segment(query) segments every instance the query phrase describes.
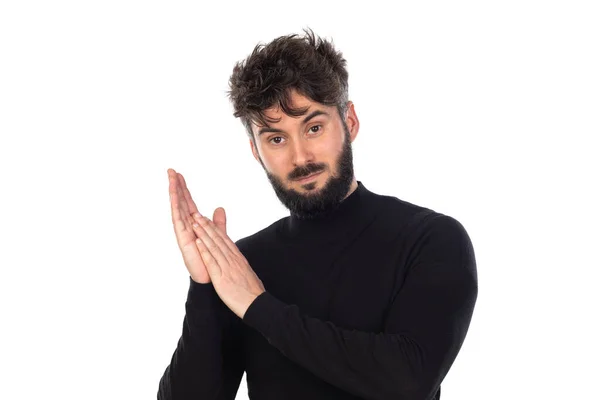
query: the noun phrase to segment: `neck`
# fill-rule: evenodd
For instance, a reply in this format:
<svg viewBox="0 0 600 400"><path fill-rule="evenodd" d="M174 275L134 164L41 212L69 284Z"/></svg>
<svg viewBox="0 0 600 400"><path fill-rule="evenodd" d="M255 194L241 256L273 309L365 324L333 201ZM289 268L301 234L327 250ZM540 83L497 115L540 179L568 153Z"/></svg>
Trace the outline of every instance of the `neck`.
<svg viewBox="0 0 600 400"><path fill-rule="evenodd" d="M344 200L349 196L357 189L358 185L356 178L353 178L353 179L348 192L346 196L345 195Z"/></svg>
<svg viewBox="0 0 600 400"><path fill-rule="evenodd" d="M282 239L290 239L300 245L312 242L325 242L339 240L340 233L352 230L352 226L359 225L367 219L371 218L375 210L369 206L372 198L371 193L365 188L363 184L353 180L347 195L341 202L338 207L322 217L306 220L300 219L292 215L284 220L280 233Z"/></svg>

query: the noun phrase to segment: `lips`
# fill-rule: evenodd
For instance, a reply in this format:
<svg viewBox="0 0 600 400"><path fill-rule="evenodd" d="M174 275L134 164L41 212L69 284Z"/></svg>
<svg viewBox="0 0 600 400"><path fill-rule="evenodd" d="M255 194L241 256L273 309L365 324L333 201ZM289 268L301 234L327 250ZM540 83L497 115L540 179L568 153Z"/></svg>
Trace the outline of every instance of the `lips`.
<svg viewBox="0 0 600 400"><path fill-rule="evenodd" d="M297 181L301 181L310 179L320 174L323 171L318 171L320 172L317 172L306 177L301 178L297 179Z"/></svg>

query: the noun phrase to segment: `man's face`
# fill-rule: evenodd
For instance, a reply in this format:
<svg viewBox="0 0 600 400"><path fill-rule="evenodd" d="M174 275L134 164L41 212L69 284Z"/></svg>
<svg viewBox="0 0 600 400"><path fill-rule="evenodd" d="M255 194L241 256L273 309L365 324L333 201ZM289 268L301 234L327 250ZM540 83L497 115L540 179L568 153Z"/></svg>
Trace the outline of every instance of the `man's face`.
<svg viewBox="0 0 600 400"><path fill-rule="evenodd" d="M309 107L306 113L299 117L288 116L278 108L272 108L265 111L266 116L270 118L280 118L279 122L263 126L253 124L253 133L256 145L251 141L252 150L256 159L260 162L280 201L296 216L303 219L311 219L328 212L342 201L356 185L353 168L351 143L358 132L358 123L352 102L348 106L347 116L342 120L335 106L323 106L293 91L291 97L294 108ZM305 180L298 180L314 174L316 175Z"/></svg>

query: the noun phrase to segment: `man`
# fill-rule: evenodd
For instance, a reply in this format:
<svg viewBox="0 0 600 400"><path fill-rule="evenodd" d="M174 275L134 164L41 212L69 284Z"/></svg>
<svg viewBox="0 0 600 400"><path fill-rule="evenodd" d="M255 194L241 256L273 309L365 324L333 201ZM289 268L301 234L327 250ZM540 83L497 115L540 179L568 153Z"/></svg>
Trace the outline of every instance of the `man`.
<svg viewBox="0 0 600 400"><path fill-rule="evenodd" d="M211 220L201 216L181 174L169 169L169 187L175 233L191 278L181 339L159 385L158 399L234 399L245 370L250 399L439 399L441 383L458 354L467 333L478 292L476 265L472 244L463 226L453 218L390 196L375 194L354 177L351 144L358 134L359 123L353 103L348 100L348 77L343 56L328 43L307 30L305 36L289 35L257 47L247 59L235 66L230 82L230 96L236 113L247 129L252 153L264 170L279 199L291 213L255 234L234 242L227 236L225 210L217 207Z"/></svg>

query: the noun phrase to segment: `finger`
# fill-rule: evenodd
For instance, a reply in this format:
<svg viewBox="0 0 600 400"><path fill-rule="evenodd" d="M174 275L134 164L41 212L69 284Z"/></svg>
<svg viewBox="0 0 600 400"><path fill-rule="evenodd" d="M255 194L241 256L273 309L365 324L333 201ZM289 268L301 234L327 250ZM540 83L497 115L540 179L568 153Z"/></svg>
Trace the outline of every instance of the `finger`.
<svg viewBox="0 0 600 400"><path fill-rule="evenodd" d="M177 177L176 172L172 169L168 169L169 185L169 191L171 207L172 221L174 228L176 233L185 230L185 224L182 218L181 211L179 205L179 196L177 192Z"/></svg>
<svg viewBox="0 0 600 400"><path fill-rule="evenodd" d="M185 200L186 201L188 210L190 214L199 213L199 211L195 203L192 198L188 188L185 180L182 174L178 174L179 179Z"/></svg>
<svg viewBox="0 0 600 400"><path fill-rule="evenodd" d="M196 245L204 264L213 284L217 283L222 274L222 270L216 260L213 256L210 251L202 241L199 237L195 242Z"/></svg>
<svg viewBox="0 0 600 400"><path fill-rule="evenodd" d="M191 215L191 213L187 205L187 200L186 202L185 196L183 192L183 179L182 181L183 176L179 173L177 173L177 194L179 197L179 209L180 207L182 213L186 216Z"/></svg>
<svg viewBox="0 0 600 400"><path fill-rule="evenodd" d="M190 211L183 191L181 178L184 176L179 173L177 175L177 193L179 200L178 204L181 211L181 217L184 222L186 230L191 230L194 220Z"/></svg>
<svg viewBox="0 0 600 400"><path fill-rule="evenodd" d="M220 229L223 233L227 234L226 223L226 218L225 209L221 207L220 207L216 209L215 209L212 220L219 230Z"/></svg>
<svg viewBox="0 0 600 400"><path fill-rule="evenodd" d="M196 224L195 230L198 237L195 242L202 257L207 270L211 276L215 273L219 278L222 274L222 269L227 267L230 261L226 258L217 242L212 239L203 228L201 225ZM222 239L217 238L217 241Z"/></svg>
<svg viewBox="0 0 600 400"><path fill-rule="evenodd" d="M197 213L194 216L194 222L200 224L202 229L218 244L223 246L223 252L226 256L227 254L226 250L228 250L232 253L236 254L239 253L239 249L237 247L226 234L219 229L213 222L206 218L206 220ZM192 226L198 237L198 232L195 231L199 228L198 227Z"/></svg>
<svg viewBox="0 0 600 400"><path fill-rule="evenodd" d="M195 214L195 220L192 226L197 237L202 239L205 235L207 239L211 239L207 242L207 246L210 244L214 244L216 249L217 248L220 252L228 263L230 260L229 256L231 253L231 249L227 245L222 233L218 231L212 222L208 218L204 217L197 218L197 214Z"/></svg>

